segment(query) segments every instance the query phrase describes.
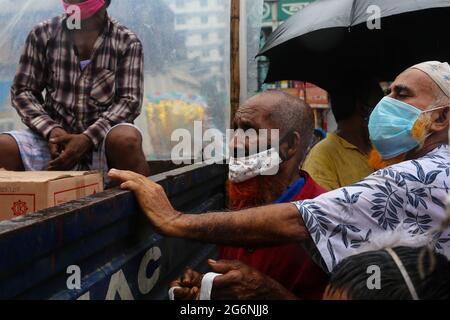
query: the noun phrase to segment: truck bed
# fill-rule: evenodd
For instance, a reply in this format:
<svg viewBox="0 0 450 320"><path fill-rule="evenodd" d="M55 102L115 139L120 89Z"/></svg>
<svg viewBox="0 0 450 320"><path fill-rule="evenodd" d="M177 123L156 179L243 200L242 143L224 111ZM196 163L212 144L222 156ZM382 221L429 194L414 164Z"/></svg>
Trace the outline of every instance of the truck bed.
<svg viewBox="0 0 450 320"><path fill-rule="evenodd" d="M116 189L111 189L97 195L8 221L0 222L0 299L62 299L66 300L85 299L97 300L124 299L166 299L168 283L175 278L188 266L201 270L206 269L206 259L217 256L217 250L215 246L178 239L167 238L155 233L150 224L140 211L137 203L132 193ZM193 213L225 208L225 193L226 167L219 165L192 165L150 177L163 186L175 208ZM82 282L76 283L79 275Z"/></svg>

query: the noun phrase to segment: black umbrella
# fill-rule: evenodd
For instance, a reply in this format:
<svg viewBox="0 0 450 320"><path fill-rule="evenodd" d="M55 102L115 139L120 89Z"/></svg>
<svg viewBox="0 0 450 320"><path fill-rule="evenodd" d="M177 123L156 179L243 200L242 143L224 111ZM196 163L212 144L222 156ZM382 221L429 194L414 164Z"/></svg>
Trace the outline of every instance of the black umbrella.
<svg viewBox="0 0 450 320"><path fill-rule="evenodd" d="M377 77L381 80L392 80L403 70L417 63L430 60L450 61L450 0L317 0L290 18L273 33L259 54L269 57L270 65L266 82L285 80L296 80L309 81L325 88L332 82L339 78L339 73L345 73L350 68L360 69ZM374 18L379 13L379 28Z"/></svg>

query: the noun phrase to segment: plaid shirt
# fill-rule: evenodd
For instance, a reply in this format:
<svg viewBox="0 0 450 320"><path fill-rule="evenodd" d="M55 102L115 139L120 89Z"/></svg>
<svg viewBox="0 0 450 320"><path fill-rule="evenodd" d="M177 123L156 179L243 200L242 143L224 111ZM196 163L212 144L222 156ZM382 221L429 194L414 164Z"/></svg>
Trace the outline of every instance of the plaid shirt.
<svg viewBox="0 0 450 320"><path fill-rule="evenodd" d="M56 127L60 127L73 134L87 134L97 149L111 127L120 123L133 123L141 111L143 96L143 48L139 38L125 27L108 17L104 31L95 43L90 63L82 72L79 58L76 53L63 15L37 25L28 36L11 91L12 104L26 125L47 139L50 132ZM42 93L45 89L45 99Z"/></svg>

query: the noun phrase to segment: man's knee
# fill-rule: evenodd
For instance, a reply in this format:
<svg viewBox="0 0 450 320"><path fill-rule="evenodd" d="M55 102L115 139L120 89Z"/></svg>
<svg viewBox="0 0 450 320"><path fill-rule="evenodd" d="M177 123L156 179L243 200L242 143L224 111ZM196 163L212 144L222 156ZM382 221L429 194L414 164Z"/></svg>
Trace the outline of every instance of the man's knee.
<svg viewBox="0 0 450 320"><path fill-rule="evenodd" d="M140 132L136 128L129 126L120 126L111 130L107 137L106 142L106 146L107 152L126 151L134 151L142 149L142 138Z"/></svg>
<svg viewBox="0 0 450 320"><path fill-rule="evenodd" d="M19 154L19 149L17 144L14 138L11 136L7 134L0 134L0 152L2 153L2 157L10 157L10 156Z"/></svg>
<svg viewBox="0 0 450 320"><path fill-rule="evenodd" d="M4 168L8 170L13 170L18 171L23 170L23 166L20 154L20 151L16 141L13 137L7 134L0 134L0 152L1 156L0 163L0 168Z"/></svg>

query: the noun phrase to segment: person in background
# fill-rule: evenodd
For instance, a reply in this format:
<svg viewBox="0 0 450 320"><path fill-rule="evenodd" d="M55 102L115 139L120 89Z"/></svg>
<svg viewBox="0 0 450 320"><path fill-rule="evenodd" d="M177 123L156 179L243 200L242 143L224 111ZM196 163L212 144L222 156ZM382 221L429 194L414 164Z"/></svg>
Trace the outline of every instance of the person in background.
<svg viewBox="0 0 450 320"><path fill-rule="evenodd" d="M241 106L237 112L234 121L234 129L255 129L280 130L280 141L279 156L282 160L275 175L262 175L258 172L250 176L240 165L246 160L232 157L229 164L230 178L228 185L228 192L230 203L230 209L235 210L274 203L281 203L303 199L312 199L325 192L306 172L298 170L303 161L313 135L313 114L311 108L301 100L285 93L274 91L271 91L254 96ZM313 262L305 249L300 245L295 243L264 248L260 247L221 247L220 252L221 259L230 260L239 260L280 283L286 288L302 299L316 300L321 298L328 280L327 275ZM234 154L238 154L239 148L244 154L249 154L249 141L241 141L236 136L230 147ZM258 145L262 139L258 137ZM221 292L216 292L218 298Z"/></svg>
<svg viewBox="0 0 450 320"><path fill-rule="evenodd" d="M79 170L99 170L107 173L108 167L127 169L146 176L150 174L148 165L142 150L142 137L140 132L132 123L140 113L143 99L143 53L142 44L135 34L122 25L110 18L107 12L110 0L66 0L61 3L68 13L40 23L29 33L11 90L12 104L27 127L26 130L9 132L0 135L0 168L17 171L33 171L52 170L56 171ZM77 14L70 15L77 6L81 20L79 26L72 23L78 18Z"/></svg>
<svg viewBox="0 0 450 320"><path fill-rule="evenodd" d="M332 110L338 126L335 133L329 132L327 137L312 148L304 163L303 168L324 188L330 191L352 184L370 175L375 170L368 164L368 158L371 147L368 130L368 121L370 113L384 94L380 86L375 80L357 75L344 77L348 80L341 81L330 88L330 97Z"/></svg>
<svg viewBox="0 0 450 320"><path fill-rule="evenodd" d="M322 128L317 128L315 129L314 130L314 134L313 139L309 148L307 154L309 154L310 150L321 141L324 140L327 136L327 132Z"/></svg>
<svg viewBox="0 0 450 320"><path fill-rule="evenodd" d="M313 259L327 271L332 272L336 265L346 258L357 253L357 248L373 239L399 227L404 228L411 237L429 231L433 236L433 244L438 252L450 258L450 225L446 224L445 229L436 232L446 219L446 201L449 193L450 179L449 123L450 115L450 64L436 61L429 61L414 66L401 73L390 87L391 93L379 102L369 118L370 139L383 161L389 165L355 184L320 195L314 199L270 205L231 212L221 212L197 214L185 214L174 209L161 186L138 174L114 169L109 172L110 177L121 182L121 189L133 191L143 212L159 233L167 236L195 240L222 245L251 247L297 243L306 245ZM269 291L282 297L282 292L276 289L272 280L266 285L254 278L248 283L262 291ZM308 246L313 239L315 246ZM392 158L400 162L392 163Z"/></svg>

